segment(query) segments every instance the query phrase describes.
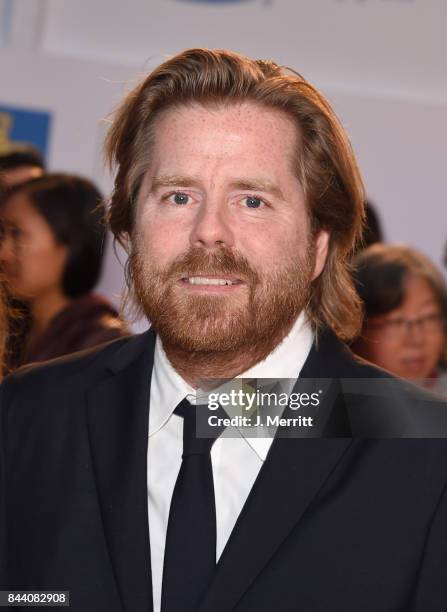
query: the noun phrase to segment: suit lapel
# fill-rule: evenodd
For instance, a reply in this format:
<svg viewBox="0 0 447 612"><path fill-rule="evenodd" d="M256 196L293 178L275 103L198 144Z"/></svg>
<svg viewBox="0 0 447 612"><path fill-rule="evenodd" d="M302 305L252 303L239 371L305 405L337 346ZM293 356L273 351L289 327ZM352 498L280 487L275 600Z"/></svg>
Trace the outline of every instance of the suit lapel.
<svg viewBox="0 0 447 612"><path fill-rule="evenodd" d="M87 399L89 440L99 503L108 549L124 610L152 610L152 594L147 504L147 462L148 416L150 383L153 361L154 335L149 332L127 342L112 358L107 365L103 378L89 390Z"/></svg>
<svg viewBox="0 0 447 612"><path fill-rule="evenodd" d="M332 392L329 397L330 407L326 406L325 413L328 417L320 435L332 437L324 439L275 438L267 458L250 493L217 566L214 579L205 595L199 612L223 612L234 607L300 520L351 444L349 424L344 404L339 394ZM341 343L331 336L324 336L318 346L314 346L303 368L295 390L307 382L302 379L333 379L340 364L346 362Z"/></svg>
<svg viewBox="0 0 447 612"><path fill-rule="evenodd" d="M278 549L301 518L351 443L350 439L276 439L243 509L217 566L215 577L200 607L201 612L222 612L232 609Z"/></svg>

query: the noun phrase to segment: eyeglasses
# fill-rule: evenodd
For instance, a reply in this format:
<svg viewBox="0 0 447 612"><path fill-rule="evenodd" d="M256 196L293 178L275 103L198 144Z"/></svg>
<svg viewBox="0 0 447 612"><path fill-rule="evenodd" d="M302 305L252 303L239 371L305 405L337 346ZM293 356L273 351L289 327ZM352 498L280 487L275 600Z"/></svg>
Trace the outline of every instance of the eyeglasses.
<svg viewBox="0 0 447 612"><path fill-rule="evenodd" d="M385 330L389 336L396 337L403 337L413 331L413 329L417 329L426 334L432 334L445 331L446 321L443 315L439 313L435 313L412 319L398 318L385 320L379 322L371 321L367 324L372 328Z"/></svg>

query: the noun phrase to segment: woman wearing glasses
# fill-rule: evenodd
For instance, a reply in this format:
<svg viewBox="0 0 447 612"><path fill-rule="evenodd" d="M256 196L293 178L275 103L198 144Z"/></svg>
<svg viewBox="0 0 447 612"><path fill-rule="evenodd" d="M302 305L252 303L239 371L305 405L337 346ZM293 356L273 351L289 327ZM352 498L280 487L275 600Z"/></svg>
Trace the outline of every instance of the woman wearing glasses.
<svg viewBox="0 0 447 612"><path fill-rule="evenodd" d="M359 253L354 260L356 286L364 305L365 318L361 336L352 347L359 355L401 377L415 380L435 390L447 393L446 351L447 341L447 289L442 275L425 255L407 246L376 244Z"/></svg>

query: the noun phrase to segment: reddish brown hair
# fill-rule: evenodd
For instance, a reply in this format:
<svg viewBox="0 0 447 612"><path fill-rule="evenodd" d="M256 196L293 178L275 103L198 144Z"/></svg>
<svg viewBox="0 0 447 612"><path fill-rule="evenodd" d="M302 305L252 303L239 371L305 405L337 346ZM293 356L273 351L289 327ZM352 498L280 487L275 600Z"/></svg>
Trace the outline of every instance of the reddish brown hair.
<svg viewBox="0 0 447 612"><path fill-rule="evenodd" d="M359 171L348 139L339 121L324 97L301 76L270 61L254 60L225 50L191 49L180 53L157 68L125 98L117 112L106 140L106 154L110 165L118 167L110 206L109 219L112 233L125 246L132 236L135 205L142 182L150 164L155 119L165 109L196 103L207 105L220 105L248 101L286 113L296 123L300 145L296 157L296 172L304 190L313 234L324 228L331 234L327 261L323 272L313 283L313 292L306 311L317 328L328 326L342 339L349 339L355 335L360 325L361 311L359 300L353 286L348 267L350 253L361 235L363 214L364 191Z"/></svg>

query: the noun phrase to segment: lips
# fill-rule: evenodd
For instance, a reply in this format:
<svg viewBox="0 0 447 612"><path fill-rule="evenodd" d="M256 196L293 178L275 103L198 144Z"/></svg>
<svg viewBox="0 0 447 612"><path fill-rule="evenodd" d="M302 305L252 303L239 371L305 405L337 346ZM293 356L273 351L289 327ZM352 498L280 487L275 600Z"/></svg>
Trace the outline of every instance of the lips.
<svg viewBox="0 0 447 612"><path fill-rule="evenodd" d="M421 372L424 372L426 365L426 359L423 357L409 357L407 358L402 358L401 362L406 371L413 375L420 375Z"/></svg>
<svg viewBox="0 0 447 612"><path fill-rule="evenodd" d="M221 286L228 286L240 284L243 282L239 279L235 278L220 277L206 276L188 276L181 279L182 282L192 285L198 285Z"/></svg>

